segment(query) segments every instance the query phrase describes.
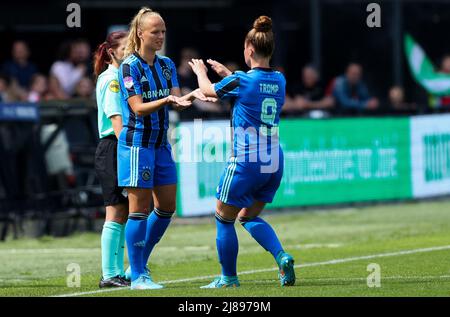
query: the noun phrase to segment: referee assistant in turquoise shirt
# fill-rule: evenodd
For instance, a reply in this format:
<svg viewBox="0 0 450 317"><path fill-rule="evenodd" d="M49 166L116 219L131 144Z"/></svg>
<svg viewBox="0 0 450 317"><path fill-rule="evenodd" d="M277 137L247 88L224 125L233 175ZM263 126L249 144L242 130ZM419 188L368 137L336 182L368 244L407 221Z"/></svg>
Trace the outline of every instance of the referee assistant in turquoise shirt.
<svg viewBox="0 0 450 317"><path fill-rule="evenodd" d="M120 102L120 91L118 79L118 69L123 58L127 37L127 32L119 31L109 34L105 42L99 45L95 55L94 69L97 78L96 89L96 95L98 110L98 127L100 140L95 155L95 169L102 189L104 202L106 209L106 217L101 236L102 264L102 276L99 284L99 288L110 287L120 287L129 286L130 282L125 278L124 267L125 224L128 216L128 200L123 194L123 188L118 187L117 174L117 140L122 128L122 118Z"/></svg>

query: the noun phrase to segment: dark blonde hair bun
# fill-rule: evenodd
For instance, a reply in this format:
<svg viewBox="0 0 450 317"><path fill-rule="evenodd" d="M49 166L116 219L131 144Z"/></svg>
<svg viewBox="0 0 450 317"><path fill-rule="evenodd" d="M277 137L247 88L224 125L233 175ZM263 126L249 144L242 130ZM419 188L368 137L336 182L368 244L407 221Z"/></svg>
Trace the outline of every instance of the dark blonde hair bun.
<svg viewBox="0 0 450 317"><path fill-rule="evenodd" d="M245 43L253 45L257 54L262 57L271 57L273 53L275 45L274 39L274 35L272 29L272 19L267 16L260 16L253 22L253 27L247 34L245 39Z"/></svg>
<svg viewBox="0 0 450 317"><path fill-rule="evenodd" d="M272 30L272 19L267 16L260 16L255 20L253 24L253 28L258 32L268 32Z"/></svg>

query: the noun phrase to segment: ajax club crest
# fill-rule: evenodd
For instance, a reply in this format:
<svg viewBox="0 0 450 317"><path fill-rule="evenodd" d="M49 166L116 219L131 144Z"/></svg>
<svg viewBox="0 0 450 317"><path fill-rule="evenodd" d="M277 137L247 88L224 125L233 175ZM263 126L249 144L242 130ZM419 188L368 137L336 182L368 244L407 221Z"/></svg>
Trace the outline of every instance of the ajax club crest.
<svg viewBox="0 0 450 317"><path fill-rule="evenodd" d="M163 76L164 76L166 80L171 80L172 74L171 70L167 67L163 67L162 70Z"/></svg>
<svg viewBox="0 0 450 317"><path fill-rule="evenodd" d="M151 177L151 174L150 169L144 169L141 175L143 180L145 181L149 181Z"/></svg>

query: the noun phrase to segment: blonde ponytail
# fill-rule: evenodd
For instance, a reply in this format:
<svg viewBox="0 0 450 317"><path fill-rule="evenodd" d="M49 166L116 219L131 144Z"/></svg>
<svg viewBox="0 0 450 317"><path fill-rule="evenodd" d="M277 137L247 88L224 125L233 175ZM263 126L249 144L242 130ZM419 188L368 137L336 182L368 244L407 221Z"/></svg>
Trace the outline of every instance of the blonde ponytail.
<svg viewBox="0 0 450 317"><path fill-rule="evenodd" d="M160 16L159 13L147 7L142 7L139 11L134 17L130 24L130 28L129 32L126 46L125 51L125 57L129 56L140 49L140 39L138 36L138 30L142 25L143 17L149 15L153 15Z"/></svg>

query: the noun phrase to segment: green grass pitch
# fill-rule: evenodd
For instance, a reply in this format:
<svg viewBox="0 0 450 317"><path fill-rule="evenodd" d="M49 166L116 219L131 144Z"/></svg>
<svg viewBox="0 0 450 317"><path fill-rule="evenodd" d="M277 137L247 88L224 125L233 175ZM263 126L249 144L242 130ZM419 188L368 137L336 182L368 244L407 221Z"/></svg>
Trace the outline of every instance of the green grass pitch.
<svg viewBox="0 0 450 317"><path fill-rule="evenodd" d="M209 282L220 271L215 248L215 229L213 217L187 220L175 219L160 243L156 247L150 259L150 266L154 280L165 285L164 289L156 291L131 291L127 289L99 291L98 284L101 271L100 234L85 233L65 238L50 238L9 240L0 244L0 296L55 296L59 295L100 296L216 296L224 297L281 296L297 297L316 296L450 296L450 201L439 201L388 205L380 205L368 207L297 212L270 212L264 216L274 227L287 251L295 257L297 281L294 287L280 287L273 258L254 241L240 225L236 224L240 245L238 263L241 287L233 289L203 290L198 288ZM71 263L77 263L81 270L81 284L79 288L67 287L67 266ZM370 273L367 266L374 262L380 266L380 287L368 287L367 278Z"/></svg>

